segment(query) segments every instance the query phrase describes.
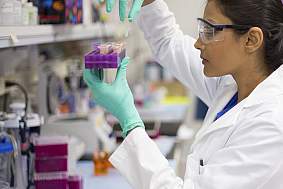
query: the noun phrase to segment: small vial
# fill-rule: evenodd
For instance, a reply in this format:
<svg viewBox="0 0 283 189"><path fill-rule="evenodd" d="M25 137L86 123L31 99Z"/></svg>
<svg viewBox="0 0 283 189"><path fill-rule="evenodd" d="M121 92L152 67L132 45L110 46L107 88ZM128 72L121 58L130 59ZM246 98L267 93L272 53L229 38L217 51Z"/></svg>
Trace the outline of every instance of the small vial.
<svg viewBox="0 0 283 189"><path fill-rule="evenodd" d="M100 54L106 55L110 53L111 51L111 44L102 44L98 46L99 50L100 50Z"/></svg>
<svg viewBox="0 0 283 189"><path fill-rule="evenodd" d="M121 53L124 48L124 44L122 43L114 43L116 44L112 44L112 48L113 52L117 53Z"/></svg>
<svg viewBox="0 0 283 189"><path fill-rule="evenodd" d="M96 176L100 176L107 175L108 173L108 165L107 160L108 162L108 157L106 152L95 152L93 156L94 168L94 175Z"/></svg>
<svg viewBox="0 0 283 189"><path fill-rule="evenodd" d="M117 72L117 68L109 68L107 69L103 69L103 82L108 83L113 83L111 82L115 81Z"/></svg>
<svg viewBox="0 0 283 189"><path fill-rule="evenodd" d="M115 81L117 73L117 69L119 68L119 65L124 57L126 56L126 52L124 43L118 43L112 42L114 43L99 44L95 44L94 47L94 51L90 52L89 54L85 55L85 68L88 69L92 69L99 70L101 80L106 83L111 83Z"/></svg>

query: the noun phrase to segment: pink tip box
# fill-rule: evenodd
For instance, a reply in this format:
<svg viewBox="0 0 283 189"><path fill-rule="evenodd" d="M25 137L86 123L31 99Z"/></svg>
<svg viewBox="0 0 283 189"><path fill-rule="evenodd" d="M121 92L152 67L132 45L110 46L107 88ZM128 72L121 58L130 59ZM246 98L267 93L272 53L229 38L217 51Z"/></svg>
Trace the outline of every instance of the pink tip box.
<svg viewBox="0 0 283 189"><path fill-rule="evenodd" d="M63 157L58 157L40 158L36 158L35 161L35 171L38 173L58 172L64 172L68 171L68 160L67 156L61 156Z"/></svg>
<svg viewBox="0 0 283 189"><path fill-rule="evenodd" d="M40 136L42 137L35 138L33 142L34 144L35 151L35 155L36 159L51 157L57 157L68 156L68 137L62 136Z"/></svg>
<svg viewBox="0 0 283 189"><path fill-rule="evenodd" d="M58 172L58 173L39 174L35 174L34 178L35 184L35 189L68 189L68 177L67 173L61 172L63 173Z"/></svg>
<svg viewBox="0 0 283 189"><path fill-rule="evenodd" d="M83 180L81 176L75 175L73 176L69 176L68 181L68 183L69 189L83 189Z"/></svg>

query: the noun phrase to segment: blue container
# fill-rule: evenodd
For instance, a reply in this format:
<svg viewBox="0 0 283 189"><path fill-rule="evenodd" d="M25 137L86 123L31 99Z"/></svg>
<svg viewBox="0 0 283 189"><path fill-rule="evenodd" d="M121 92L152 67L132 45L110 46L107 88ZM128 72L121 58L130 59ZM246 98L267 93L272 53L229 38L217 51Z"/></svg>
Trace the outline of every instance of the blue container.
<svg viewBox="0 0 283 189"><path fill-rule="evenodd" d="M9 189L12 177L12 175L11 170L14 159L13 155L14 151L15 150L13 145L12 138L6 134L2 134L2 136L0 132L0 188L3 189Z"/></svg>

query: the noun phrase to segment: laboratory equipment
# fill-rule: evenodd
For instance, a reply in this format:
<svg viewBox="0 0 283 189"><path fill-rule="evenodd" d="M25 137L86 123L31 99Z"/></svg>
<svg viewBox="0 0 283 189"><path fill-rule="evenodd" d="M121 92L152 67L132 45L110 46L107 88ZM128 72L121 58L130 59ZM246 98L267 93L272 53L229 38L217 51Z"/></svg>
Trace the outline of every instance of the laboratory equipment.
<svg viewBox="0 0 283 189"><path fill-rule="evenodd" d="M35 169L36 173L58 172L67 172L68 170L68 138L60 136L54 137L56 136L52 137L39 137L34 140L35 156Z"/></svg>
<svg viewBox="0 0 283 189"><path fill-rule="evenodd" d="M67 183L68 177L67 178L68 169L68 137L60 136L42 136L40 137L34 138L33 142L35 151L35 177L34 175L36 189L43 189L47 188L52 187L60 189L66 189L68 182Z"/></svg>
<svg viewBox="0 0 283 189"><path fill-rule="evenodd" d="M14 189L23 189L33 185L33 170L34 154L32 149L32 145L31 141L34 136L38 136L40 131L40 127L43 123L43 119L39 115L34 113L30 113L26 114L25 111L25 107L26 107L24 103L12 103L9 108L13 111L10 113L4 113L1 117L1 121L3 122L4 130L12 136L15 140L16 145L18 146L17 151L18 156L15 159L15 167L16 171L15 178L15 182L11 183L10 187Z"/></svg>
<svg viewBox="0 0 283 189"><path fill-rule="evenodd" d="M34 140L35 153L37 158L49 157L53 157L64 156L68 155L68 139L67 137L57 136L42 136L35 139Z"/></svg>
<svg viewBox="0 0 283 189"><path fill-rule="evenodd" d="M102 151L100 152L95 152L93 155L94 171L94 175L96 176L100 176L107 175L108 173L109 165L108 160L109 156L106 152Z"/></svg>
<svg viewBox="0 0 283 189"><path fill-rule="evenodd" d="M70 189L82 189L82 178L78 175L74 175L68 176L69 172L68 171L68 161L69 149L68 151L69 138L65 136L42 136L34 139L35 157L35 177L34 175L36 189L43 189L48 188L48 189L53 187L57 189L66 189L66 187Z"/></svg>
<svg viewBox="0 0 283 189"><path fill-rule="evenodd" d="M11 187L9 186L15 184L14 175L16 175L15 163L15 159L17 155L17 148L15 140L12 136L9 135L5 132L1 132L0 135L0 188L3 189L8 189Z"/></svg>
<svg viewBox="0 0 283 189"><path fill-rule="evenodd" d="M49 158L35 159L35 171L39 173L42 172L54 172L67 171L68 167L67 169L68 164L67 157L57 157L53 158Z"/></svg>
<svg viewBox="0 0 283 189"><path fill-rule="evenodd" d="M52 188L59 189L83 189L83 180L81 176L77 175L69 175L68 177L68 174L63 172L57 172L59 173L55 173L49 174L51 173L41 174L36 174L35 177L35 188L38 189L48 189Z"/></svg>
<svg viewBox="0 0 283 189"><path fill-rule="evenodd" d="M29 188L33 186L34 162L34 153L33 149L32 138L38 136L40 133L40 127L43 123L43 118L39 115L35 113L31 113L27 111L28 104L28 97L27 92L23 86L18 83L11 81L5 81L5 88L14 87L19 88L24 95L25 99L24 103L16 101L11 101L13 102L9 105L10 111L5 105L4 111L0 117L0 121L3 127L3 131L9 134L13 138L15 139L15 146L17 146L15 153L17 153L14 163L15 174L13 176L15 181L10 183L10 188L15 189L22 189Z"/></svg>
<svg viewBox="0 0 283 189"><path fill-rule="evenodd" d="M34 6L32 2L28 2L27 0L22 0L22 25L37 25L38 23L38 8L35 6Z"/></svg>
<svg viewBox="0 0 283 189"><path fill-rule="evenodd" d="M111 83L115 80L116 76L117 70L121 62L126 55L125 45L122 43L107 43L105 44L98 44L94 45L94 50L86 55L85 56L85 68L88 69L95 69L99 70L100 75L100 79L107 83Z"/></svg>

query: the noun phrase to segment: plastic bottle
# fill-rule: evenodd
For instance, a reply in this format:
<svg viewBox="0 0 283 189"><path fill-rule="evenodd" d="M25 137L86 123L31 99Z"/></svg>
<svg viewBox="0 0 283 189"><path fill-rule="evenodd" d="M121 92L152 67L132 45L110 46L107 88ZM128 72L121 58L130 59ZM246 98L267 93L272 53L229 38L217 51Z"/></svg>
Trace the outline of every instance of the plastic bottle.
<svg viewBox="0 0 283 189"><path fill-rule="evenodd" d="M22 24L25 25L29 25L29 9L28 5L27 0L22 0Z"/></svg>
<svg viewBox="0 0 283 189"><path fill-rule="evenodd" d="M28 3L29 11L29 25L37 25L38 23L38 9L35 5L34 7L32 2L30 2Z"/></svg>
<svg viewBox="0 0 283 189"><path fill-rule="evenodd" d="M38 7L37 6L33 6L34 14L34 16L31 23L33 25L38 25L39 21L39 18L38 13L39 15L38 11Z"/></svg>
<svg viewBox="0 0 283 189"><path fill-rule="evenodd" d="M14 23L11 25L21 25L22 21L22 5L20 1L18 0L14 0Z"/></svg>

